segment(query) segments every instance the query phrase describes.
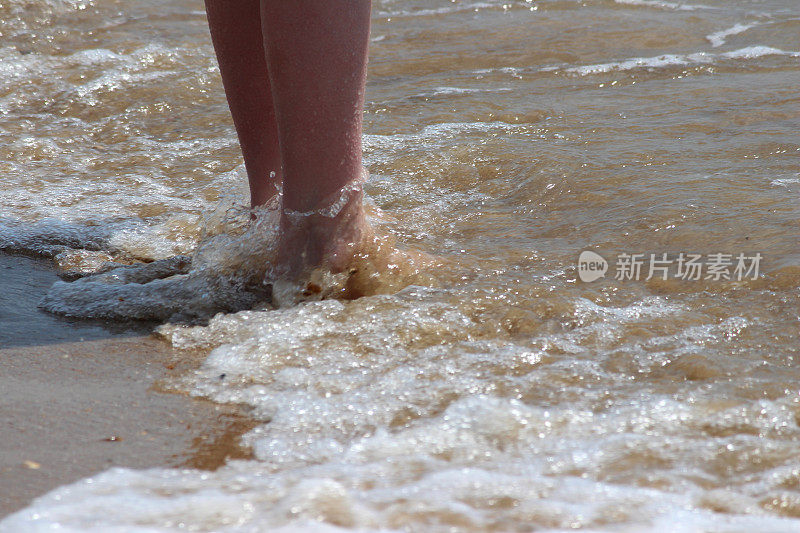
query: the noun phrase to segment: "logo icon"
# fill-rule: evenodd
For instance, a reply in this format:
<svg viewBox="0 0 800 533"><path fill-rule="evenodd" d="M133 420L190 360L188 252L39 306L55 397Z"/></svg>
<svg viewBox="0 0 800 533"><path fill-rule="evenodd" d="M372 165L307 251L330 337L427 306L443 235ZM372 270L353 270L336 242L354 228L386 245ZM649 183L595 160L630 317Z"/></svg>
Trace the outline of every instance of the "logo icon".
<svg viewBox="0 0 800 533"><path fill-rule="evenodd" d="M604 277L608 269L608 262L600 255L592 251L586 250L579 255L578 262L578 276L581 281L588 283Z"/></svg>

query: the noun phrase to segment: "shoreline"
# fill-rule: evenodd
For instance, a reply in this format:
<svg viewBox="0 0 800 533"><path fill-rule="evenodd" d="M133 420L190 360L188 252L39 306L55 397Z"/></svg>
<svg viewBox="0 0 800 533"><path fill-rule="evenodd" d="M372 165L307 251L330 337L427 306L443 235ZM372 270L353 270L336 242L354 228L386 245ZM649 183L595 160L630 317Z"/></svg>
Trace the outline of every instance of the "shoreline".
<svg viewBox="0 0 800 533"><path fill-rule="evenodd" d="M145 331L144 325L89 323L58 318L35 308L44 291L57 277L49 261L0 254L0 307L6 309L0 317L0 410L4 413L0 425L0 518L28 506L33 499L57 487L116 466L137 468L172 467L214 470L231 458L249 458L250 451L240 446L240 436L256 424L236 406L222 405L163 389L163 381L199 365L202 357L175 349Z"/></svg>

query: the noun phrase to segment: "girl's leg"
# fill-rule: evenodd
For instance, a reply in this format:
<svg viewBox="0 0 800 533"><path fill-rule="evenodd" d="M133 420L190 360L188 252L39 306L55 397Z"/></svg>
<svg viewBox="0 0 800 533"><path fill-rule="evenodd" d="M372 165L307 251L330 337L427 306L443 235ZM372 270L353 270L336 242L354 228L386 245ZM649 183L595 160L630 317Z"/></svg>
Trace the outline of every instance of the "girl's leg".
<svg viewBox="0 0 800 533"><path fill-rule="evenodd" d="M259 0L205 0L206 8L212 39L217 56L227 98L240 143L248 176L252 207L262 205L275 195L281 179L281 160L277 128L264 47Z"/></svg>
<svg viewBox="0 0 800 533"><path fill-rule="evenodd" d="M283 240L278 264L292 274L299 274L301 270L326 262L335 268L344 267L361 239L365 228L360 184L362 169L361 130L370 23L370 0L262 0L262 25L281 148L283 171Z"/></svg>

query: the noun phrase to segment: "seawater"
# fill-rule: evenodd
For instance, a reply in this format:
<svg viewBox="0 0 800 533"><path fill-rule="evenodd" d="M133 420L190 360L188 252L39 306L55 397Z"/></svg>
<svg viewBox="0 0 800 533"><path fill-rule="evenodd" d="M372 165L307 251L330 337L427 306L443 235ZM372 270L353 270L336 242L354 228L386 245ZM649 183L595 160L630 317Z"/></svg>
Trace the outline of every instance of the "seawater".
<svg viewBox="0 0 800 533"><path fill-rule="evenodd" d="M800 529L800 371L798 367L800 168L800 21L794 0L570 0L500 1L384 0L374 2L364 142L369 179L365 186L372 224L398 247L436 256L441 263L354 301L327 299L272 308L254 297L197 325L167 323L158 332L175 347L206 351L204 364L172 385L193 395L245 405L262 424L244 437L256 459L232 462L217 471L115 469L55 490L0 523L2 531L295 530L513 531L582 529L600 531L796 531ZM76 276L102 268L107 261L135 264L127 270L56 287L51 308L72 315L167 318L183 310L248 294L224 266L248 265L248 251L264 249L275 229L247 224L245 179L200 1L10 0L0 6L0 249L50 257ZM762 254L757 280L615 280L613 258L622 253ZM577 256L588 248L612 260L606 278L590 283L577 281Z"/></svg>

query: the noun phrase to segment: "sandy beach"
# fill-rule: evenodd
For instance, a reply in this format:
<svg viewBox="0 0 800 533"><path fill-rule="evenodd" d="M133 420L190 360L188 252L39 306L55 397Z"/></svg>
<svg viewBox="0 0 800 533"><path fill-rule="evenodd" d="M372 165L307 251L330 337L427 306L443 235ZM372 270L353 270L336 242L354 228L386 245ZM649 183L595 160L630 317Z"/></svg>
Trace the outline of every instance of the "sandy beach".
<svg viewBox="0 0 800 533"><path fill-rule="evenodd" d="M216 469L229 457L246 458L250 452L239 447L237 438L253 424L233 406L222 406L164 390L161 380L190 368L198 360L189 353L175 351L164 342L146 333L146 326L75 322L48 315L36 309L36 302L57 277L46 261L0 254L0 411L2 415L0 435L0 518L23 507L34 498L54 488L115 466L142 468L159 466Z"/></svg>

